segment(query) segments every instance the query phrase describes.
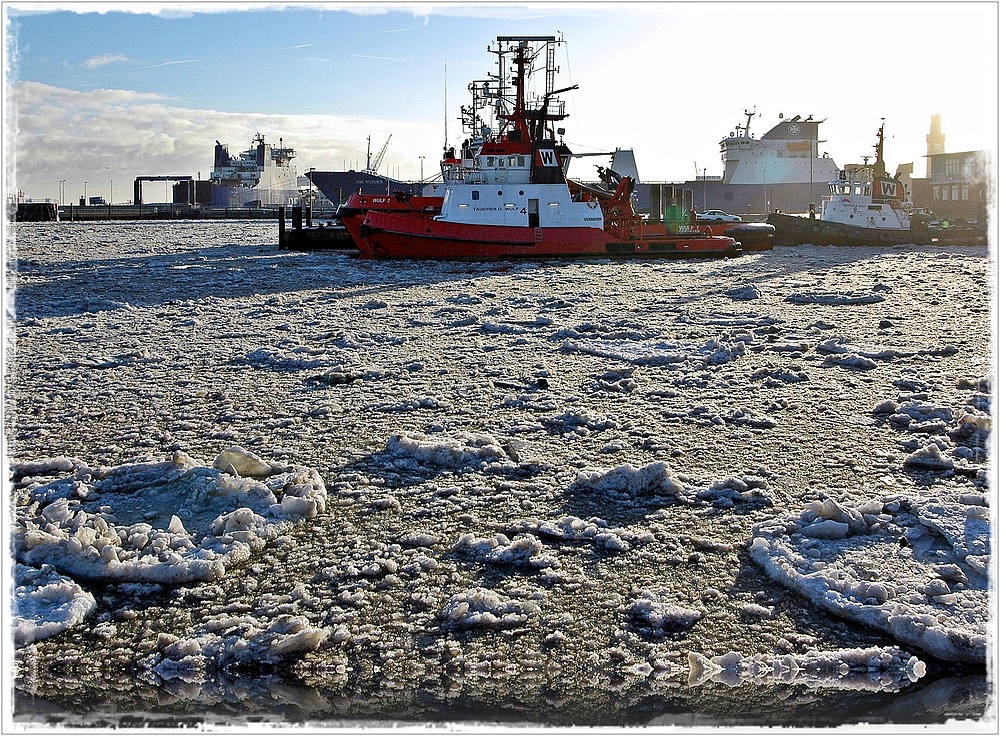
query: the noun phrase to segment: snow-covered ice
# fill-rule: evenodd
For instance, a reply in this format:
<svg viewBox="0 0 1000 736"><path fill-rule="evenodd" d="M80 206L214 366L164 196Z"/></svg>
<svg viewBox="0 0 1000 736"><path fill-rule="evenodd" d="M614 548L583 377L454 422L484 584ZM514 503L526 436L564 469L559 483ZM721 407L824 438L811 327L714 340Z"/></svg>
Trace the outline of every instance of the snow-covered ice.
<svg viewBox="0 0 1000 736"><path fill-rule="evenodd" d="M783 248L716 262L370 263L339 253L278 251L267 223L19 223L8 264L12 294L5 411L12 500L13 602L18 693L75 705L84 691L93 712L226 710L310 719L437 720L503 711L505 719L582 724L749 719L777 725L871 709L921 718L982 717L988 700L983 667L993 655L992 396L989 260L986 248ZM955 671L974 684L948 685Z"/></svg>
<svg viewBox="0 0 1000 736"><path fill-rule="evenodd" d="M13 632L15 644L21 645L49 637L83 621L95 607L94 597L70 578L58 574L52 566L47 564L37 567L15 564L15 587L13 603Z"/></svg>
<svg viewBox="0 0 1000 736"><path fill-rule="evenodd" d="M269 463L238 445L219 452L211 467L200 465L179 450L167 461L97 469L80 466L72 476L45 483L23 482L17 490L18 521L13 538L19 562L37 567L48 565L82 580L158 583L171 584L219 580L231 565L241 563L300 520L314 517L325 509L326 490L322 480L312 469L285 467Z"/></svg>

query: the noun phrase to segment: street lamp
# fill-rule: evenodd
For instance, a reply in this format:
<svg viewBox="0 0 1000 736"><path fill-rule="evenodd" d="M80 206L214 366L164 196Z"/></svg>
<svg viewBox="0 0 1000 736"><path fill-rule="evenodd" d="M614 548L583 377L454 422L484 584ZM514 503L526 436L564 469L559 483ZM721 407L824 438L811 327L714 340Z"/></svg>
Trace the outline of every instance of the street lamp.
<svg viewBox="0 0 1000 736"><path fill-rule="evenodd" d="M764 213L765 215L769 214L768 209L767 196L766 173L766 168L762 169L763 183L763 199Z"/></svg>
<svg viewBox="0 0 1000 736"><path fill-rule="evenodd" d="M420 180L422 184L424 180L424 171L423 164L425 156L421 155L419 156L420 162Z"/></svg>
<svg viewBox="0 0 1000 736"><path fill-rule="evenodd" d="M310 167L308 171L309 171L309 202L310 206L313 206L313 185L312 174L316 167Z"/></svg>

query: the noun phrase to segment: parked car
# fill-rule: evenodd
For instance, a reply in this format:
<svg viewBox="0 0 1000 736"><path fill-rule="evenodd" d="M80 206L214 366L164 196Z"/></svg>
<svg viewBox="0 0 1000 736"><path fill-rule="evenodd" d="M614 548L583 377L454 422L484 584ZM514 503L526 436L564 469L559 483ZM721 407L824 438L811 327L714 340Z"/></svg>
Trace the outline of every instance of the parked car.
<svg viewBox="0 0 1000 736"><path fill-rule="evenodd" d="M706 221L742 222L742 218L740 216L727 213L721 210L712 209L697 214L697 220Z"/></svg>

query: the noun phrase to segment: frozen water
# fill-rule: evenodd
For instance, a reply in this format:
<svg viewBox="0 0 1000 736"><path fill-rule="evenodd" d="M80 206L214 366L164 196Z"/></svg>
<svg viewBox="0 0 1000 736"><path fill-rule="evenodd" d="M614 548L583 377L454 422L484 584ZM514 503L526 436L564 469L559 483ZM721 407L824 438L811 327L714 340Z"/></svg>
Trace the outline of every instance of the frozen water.
<svg viewBox="0 0 1000 736"><path fill-rule="evenodd" d="M13 631L15 644L22 645L49 637L81 622L89 615L95 606L94 597L70 578L60 575L49 565L43 564L39 569L17 564L15 568L15 588L13 604Z"/></svg>
<svg viewBox="0 0 1000 736"><path fill-rule="evenodd" d="M177 450L170 461L129 465L106 469L79 468L73 476L41 484L30 483L19 489L15 550L20 563L37 566L48 565L84 580L178 584L195 581L216 581L225 574L227 565L244 561L298 520L314 517L325 509L326 489L315 471L266 463L255 455L236 445L221 452L208 468Z"/></svg>
<svg viewBox="0 0 1000 736"><path fill-rule="evenodd" d="M524 719L612 724L651 716L650 701L738 720L752 711L775 723L817 710L815 698L902 696L940 674L939 659L979 668L992 652L991 399L989 264L986 248L781 248L728 261L475 264L365 262L338 253L278 251L270 224L214 223L18 224L10 265L17 273L6 411L14 511L19 691L74 704L80 687L108 711L146 710L163 701L189 711L235 702L268 713L299 703L301 717L438 718L456 703L502 704ZM267 685L232 679L272 672L299 683Z"/></svg>

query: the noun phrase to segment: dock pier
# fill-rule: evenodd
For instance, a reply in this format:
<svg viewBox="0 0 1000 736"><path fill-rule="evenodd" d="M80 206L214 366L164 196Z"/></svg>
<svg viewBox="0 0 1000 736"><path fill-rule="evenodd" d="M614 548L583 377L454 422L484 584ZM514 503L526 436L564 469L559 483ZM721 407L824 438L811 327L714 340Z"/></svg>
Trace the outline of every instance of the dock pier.
<svg viewBox="0 0 1000 736"><path fill-rule="evenodd" d="M306 207L296 206L291 207L291 229L286 228L285 208L280 206L278 215L279 229L278 248L283 249L307 251L316 250L350 250L356 247L343 224L337 219L324 220L314 224L312 210L308 204Z"/></svg>

